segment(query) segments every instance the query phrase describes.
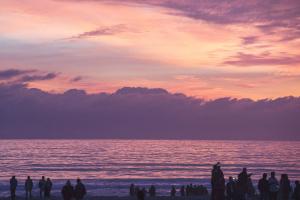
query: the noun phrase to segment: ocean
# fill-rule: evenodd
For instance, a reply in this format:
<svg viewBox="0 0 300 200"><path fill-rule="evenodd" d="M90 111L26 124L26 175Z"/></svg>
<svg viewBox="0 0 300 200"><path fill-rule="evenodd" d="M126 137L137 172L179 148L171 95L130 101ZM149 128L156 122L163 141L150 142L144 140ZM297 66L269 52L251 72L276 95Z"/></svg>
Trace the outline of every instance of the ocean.
<svg viewBox="0 0 300 200"><path fill-rule="evenodd" d="M264 172L270 173L272 170L276 171L278 180L281 173L287 173L291 181L300 180L300 142L294 141L219 141L197 140L0 140L0 197L9 196L9 179L13 174L17 177L19 184L16 195L24 195L24 181L27 176L31 176L35 183L34 194L38 195L37 183L41 176L50 177L53 182L53 195L59 195L62 186L69 178L74 185L77 177L81 178L86 186L89 195L106 196L128 196L128 188L131 183L144 187L154 184L159 195L168 195L171 185L178 187L191 183L204 185L210 189L210 175L213 163L220 162L226 179L230 176L236 177L243 167L247 167L255 184Z"/></svg>

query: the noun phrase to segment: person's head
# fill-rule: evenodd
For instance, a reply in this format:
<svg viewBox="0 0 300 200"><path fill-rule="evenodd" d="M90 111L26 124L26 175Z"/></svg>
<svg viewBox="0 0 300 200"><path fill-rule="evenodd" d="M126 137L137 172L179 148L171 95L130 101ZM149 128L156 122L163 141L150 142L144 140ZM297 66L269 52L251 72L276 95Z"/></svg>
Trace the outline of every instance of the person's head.
<svg viewBox="0 0 300 200"><path fill-rule="evenodd" d="M77 178L77 183L80 183L81 182L80 178Z"/></svg>
<svg viewBox="0 0 300 200"><path fill-rule="evenodd" d="M288 179L288 174L285 174L285 178Z"/></svg>
<svg viewBox="0 0 300 200"><path fill-rule="evenodd" d="M42 180L46 179L44 178L46 177L42 176Z"/></svg>
<svg viewBox="0 0 300 200"><path fill-rule="evenodd" d="M267 177L267 173L263 173L263 178L266 179Z"/></svg>
<svg viewBox="0 0 300 200"><path fill-rule="evenodd" d="M296 187L297 186L299 185L299 181L297 179L295 182Z"/></svg>
<svg viewBox="0 0 300 200"><path fill-rule="evenodd" d="M30 179L30 176L28 176L27 179Z"/></svg>
<svg viewBox="0 0 300 200"><path fill-rule="evenodd" d="M50 181L50 178L47 178L47 181Z"/></svg>
<svg viewBox="0 0 300 200"><path fill-rule="evenodd" d="M13 176L12 175L12 179L15 179L17 177Z"/></svg>
<svg viewBox="0 0 300 200"><path fill-rule="evenodd" d="M70 180L67 180L66 185L71 185L71 184Z"/></svg>
<svg viewBox="0 0 300 200"><path fill-rule="evenodd" d="M273 172L275 171L271 172L271 177L275 177L275 172Z"/></svg>
<svg viewBox="0 0 300 200"><path fill-rule="evenodd" d="M233 182L233 177L231 175L229 178L230 183L232 180Z"/></svg>
<svg viewBox="0 0 300 200"><path fill-rule="evenodd" d="M247 168L243 168L243 172L247 172Z"/></svg>

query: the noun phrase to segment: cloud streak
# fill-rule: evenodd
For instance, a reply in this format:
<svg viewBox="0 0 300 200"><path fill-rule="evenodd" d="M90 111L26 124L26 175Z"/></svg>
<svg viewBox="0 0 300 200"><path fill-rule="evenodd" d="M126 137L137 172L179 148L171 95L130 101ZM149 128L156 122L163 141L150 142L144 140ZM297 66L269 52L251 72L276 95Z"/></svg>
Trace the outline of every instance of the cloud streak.
<svg viewBox="0 0 300 200"><path fill-rule="evenodd" d="M129 29L123 24L119 24L117 25L102 27L101 27L95 30L85 32L80 34L76 36L74 36L68 39L80 39L92 37L102 36L109 35L114 35L123 32L127 31Z"/></svg>
<svg viewBox="0 0 300 200"><path fill-rule="evenodd" d="M24 76L20 79L18 80L21 82L29 82L38 81L51 80L57 77L57 74L53 73L47 73L49 74L41 75L28 75Z"/></svg>
<svg viewBox="0 0 300 200"><path fill-rule="evenodd" d="M21 75L27 74L35 71L33 70L24 70L12 69L9 69L5 70L0 70L0 80L5 80L20 76Z"/></svg>
<svg viewBox="0 0 300 200"><path fill-rule="evenodd" d="M263 53L258 55L250 54L240 52L235 56L234 56L223 63L226 64L238 66L256 66L267 65L271 66L282 65L289 65L300 64L300 56L272 56L268 53Z"/></svg>

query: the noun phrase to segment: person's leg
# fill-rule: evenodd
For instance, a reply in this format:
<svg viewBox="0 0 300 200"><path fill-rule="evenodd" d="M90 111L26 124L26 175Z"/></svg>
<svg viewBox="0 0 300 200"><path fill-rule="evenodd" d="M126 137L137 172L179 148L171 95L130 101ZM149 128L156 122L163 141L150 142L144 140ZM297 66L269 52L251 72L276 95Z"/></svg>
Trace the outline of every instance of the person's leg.
<svg viewBox="0 0 300 200"><path fill-rule="evenodd" d="M15 189L11 189L11 199L14 200L16 196L15 193L16 190Z"/></svg>
<svg viewBox="0 0 300 200"><path fill-rule="evenodd" d="M278 193L276 191L274 194L274 200L277 200Z"/></svg>
<svg viewBox="0 0 300 200"><path fill-rule="evenodd" d="M267 200L268 198L268 193L266 192L264 192L262 196L263 197L262 200Z"/></svg>

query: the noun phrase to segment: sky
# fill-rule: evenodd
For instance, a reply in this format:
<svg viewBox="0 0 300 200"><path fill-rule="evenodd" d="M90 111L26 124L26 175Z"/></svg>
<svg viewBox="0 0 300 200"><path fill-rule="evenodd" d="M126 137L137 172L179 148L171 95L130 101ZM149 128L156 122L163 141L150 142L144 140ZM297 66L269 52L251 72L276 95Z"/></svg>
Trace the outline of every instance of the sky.
<svg viewBox="0 0 300 200"><path fill-rule="evenodd" d="M62 93L73 88L84 90L89 94L96 94L100 92L113 93L124 87L162 88L172 93L182 93L195 98L210 100L224 97L249 98L256 100L269 98L274 99L286 96L300 96L300 4L298 0L252 0L246 1L200 0L34 0L0 0L0 84L24 84L28 88L35 88L52 93Z"/></svg>
<svg viewBox="0 0 300 200"><path fill-rule="evenodd" d="M0 138L97 138L196 139L256 139L279 140L300 140L300 5L299 0L232 0L124 0L0 0Z"/></svg>

